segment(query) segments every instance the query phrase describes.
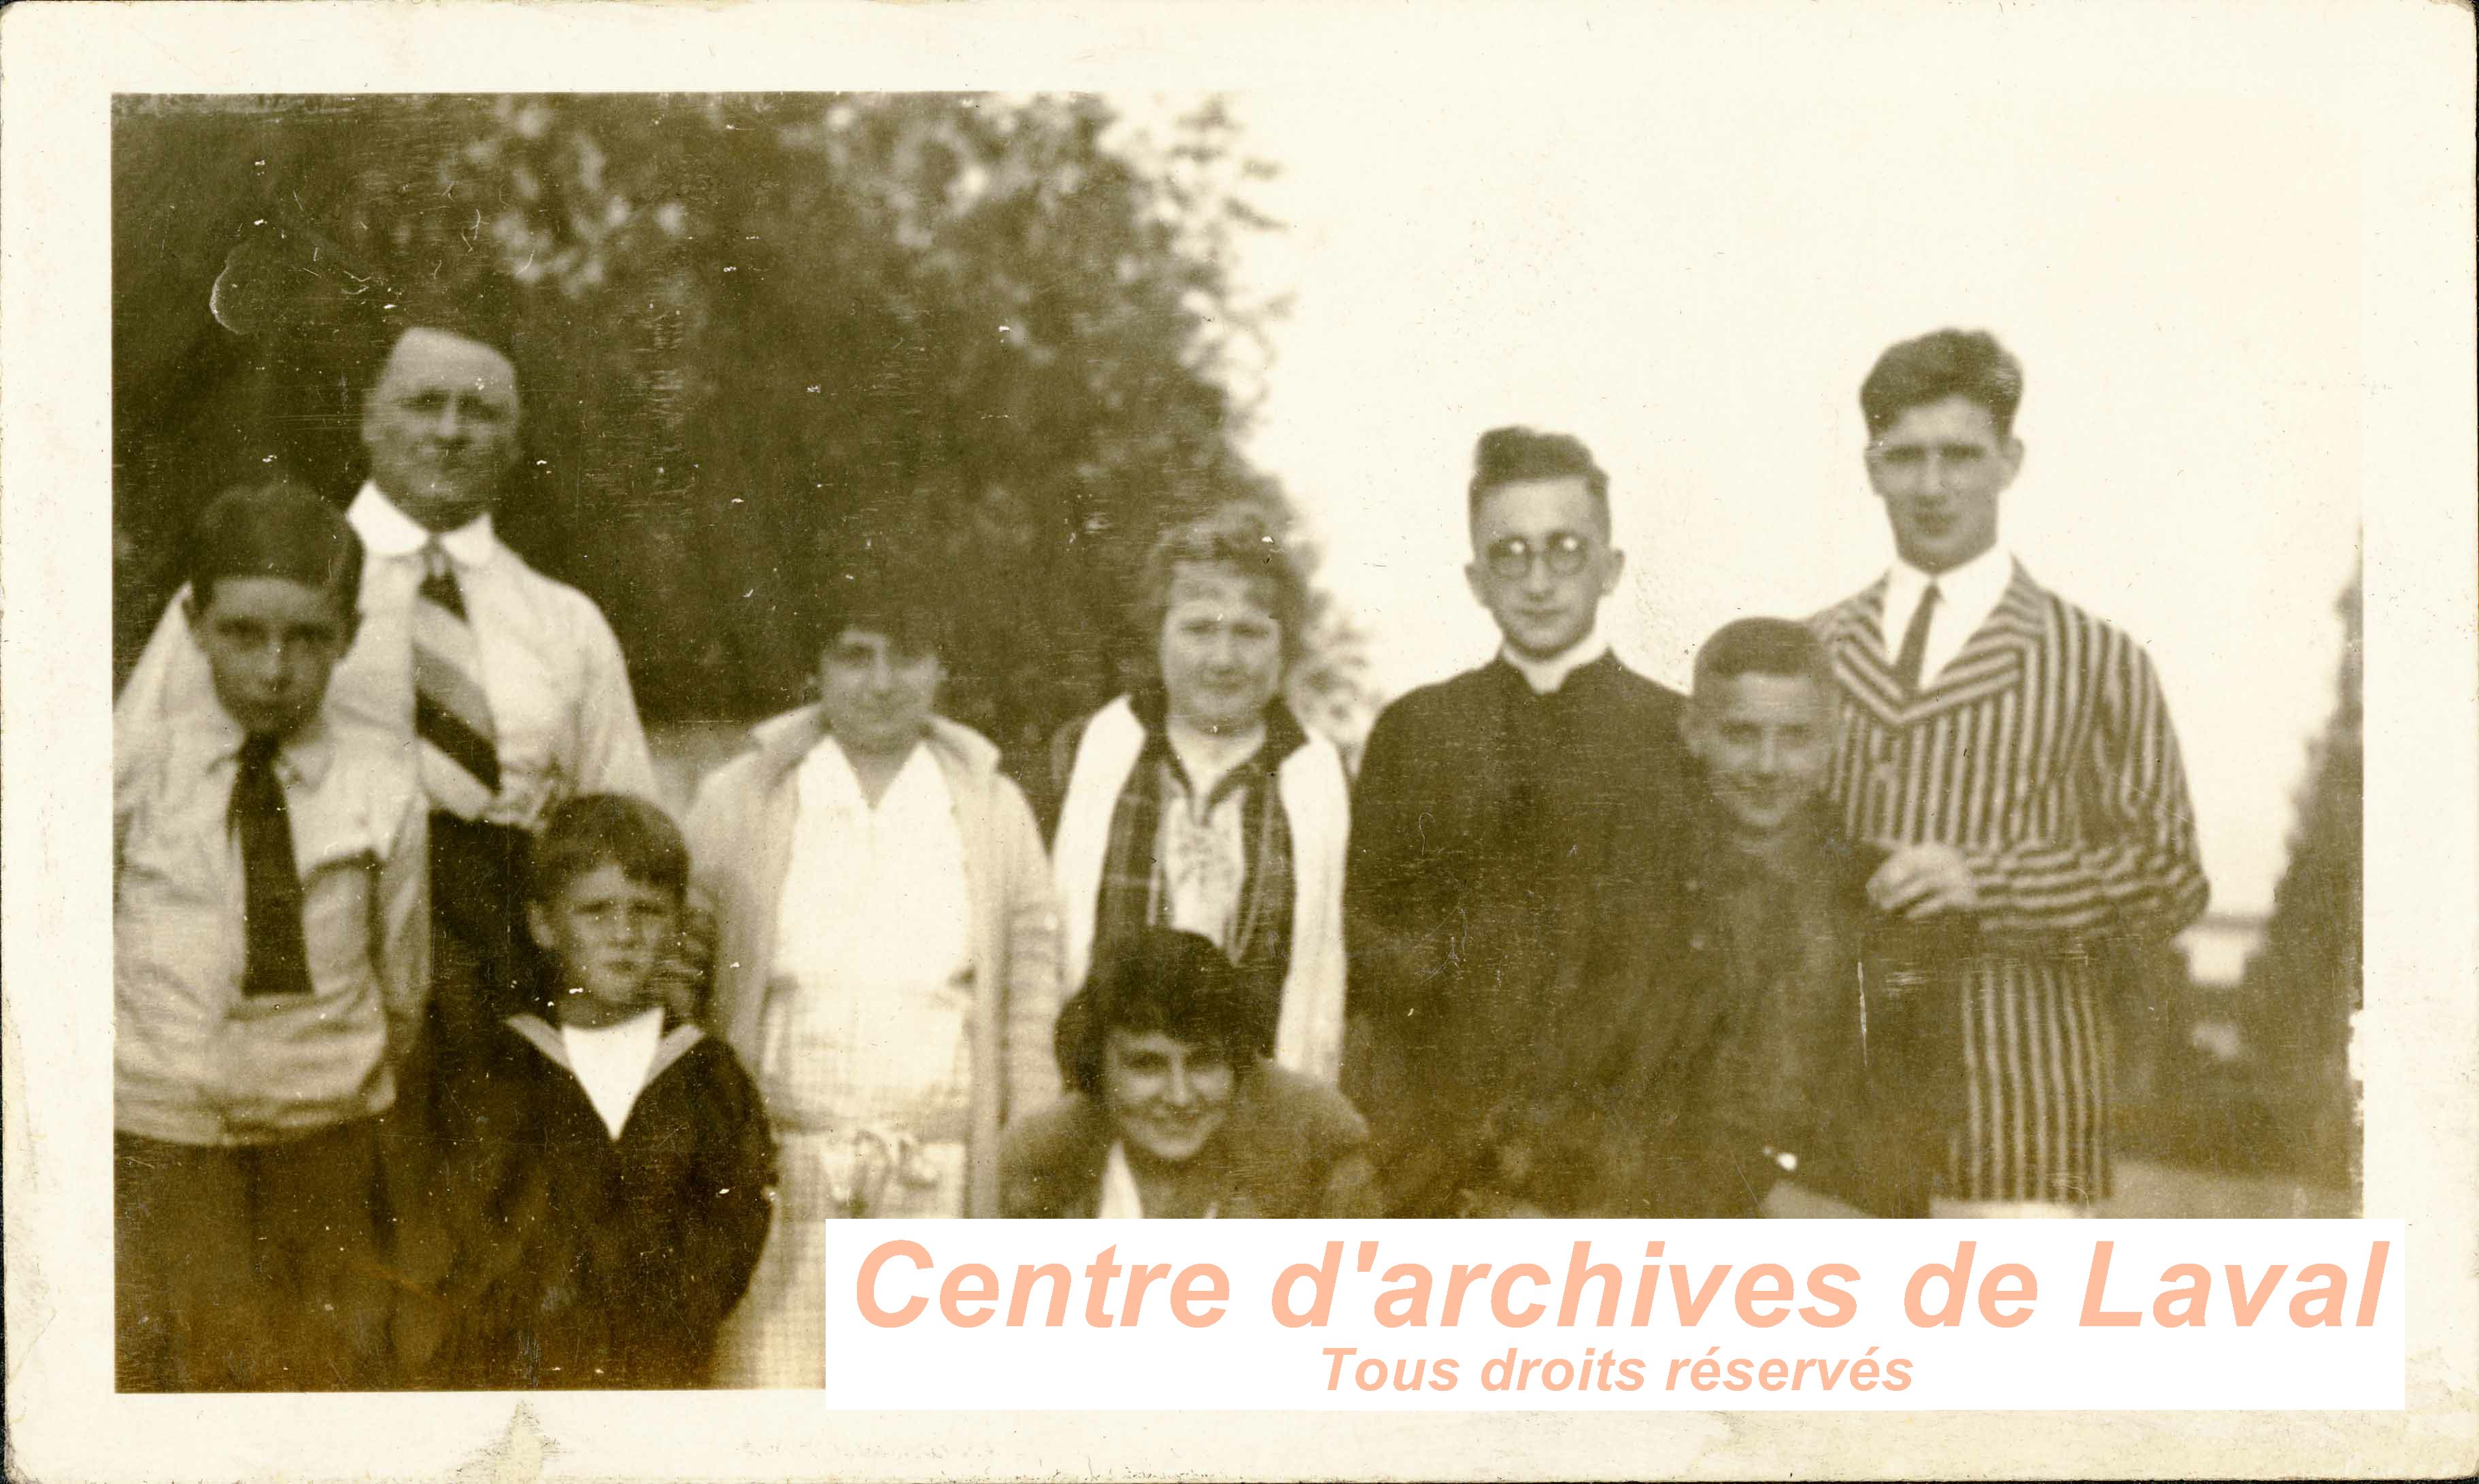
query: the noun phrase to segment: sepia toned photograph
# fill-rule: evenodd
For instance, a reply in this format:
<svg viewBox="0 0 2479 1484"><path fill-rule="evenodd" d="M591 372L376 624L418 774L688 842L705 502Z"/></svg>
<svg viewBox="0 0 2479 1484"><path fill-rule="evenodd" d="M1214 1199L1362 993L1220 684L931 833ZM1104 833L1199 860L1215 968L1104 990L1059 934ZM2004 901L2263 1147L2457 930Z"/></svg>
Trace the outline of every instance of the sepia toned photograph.
<svg viewBox="0 0 2479 1484"><path fill-rule="evenodd" d="M2357 1214L2361 761L2355 497L2263 461L2239 402L2285 358L2212 338L2240 328L2307 354L2333 326L2306 308L2273 320L2240 285L2169 332L1993 319L1985 285L1909 323L1871 305L1802 326L1821 365L1763 369L1683 334L1632 387L1495 386L1416 420L1286 397L1294 355L1418 357L1419 333L1521 360L1578 329L1528 273L1420 260L1411 241L1449 218L1371 214L1281 146L1315 123L1296 98L717 93L118 98L114 109L115 1223L117 1383L126 1390L820 1386L826 1219L879 1216L2280 1216ZM2195 272L2248 226L2205 198L2180 218L2087 219L2085 255L2140 227L2161 279ZM1732 431L1840 446L1814 488L1766 479L1780 448L1680 448L1720 397L1773 399ZM2159 482L2142 450L2164 436L2209 473L2178 481L2221 533L2189 546L2181 509L2078 487L2095 471ZM1411 335L1350 253L1469 288ZM1683 212L1638 271L1750 243ZM2153 201L2226 165L2203 142L2144 167ZM1500 224L1473 243L1551 264L1570 247ZM2347 181L2313 177L2248 206L2269 223ZM1857 221L1842 272L1892 273ZM2313 232L2260 273L2314 267ZM1920 267L1899 299L1939 302Z"/></svg>
<svg viewBox="0 0 2479 1484"><path fill-rule="evenodd" d="M10 6L0 17L0 670L10 1468L35 1478L1957 1477L2452 1475L2471 1451L2473 893L2479 886L2467 8L1808 7L1030 4L207 6ZM1774 1263L1854 1299L1721 1353ZM1367 1293L1417 1267L1454 1290L1402 1332ZM1717 1387L1779 1361L1823 1390L1776 1398ZM1603 1281L1635 1326L1548 1323ZM1990 1285L2037 1278L2037 1323L1997 1318ZM1234 1321L1206 1333L1178 1296L1214 1277ZM950 1291L994 1271L996 1324L958 1317ZM1547 1270L1540 1329L1506 1299Z"/></svg>

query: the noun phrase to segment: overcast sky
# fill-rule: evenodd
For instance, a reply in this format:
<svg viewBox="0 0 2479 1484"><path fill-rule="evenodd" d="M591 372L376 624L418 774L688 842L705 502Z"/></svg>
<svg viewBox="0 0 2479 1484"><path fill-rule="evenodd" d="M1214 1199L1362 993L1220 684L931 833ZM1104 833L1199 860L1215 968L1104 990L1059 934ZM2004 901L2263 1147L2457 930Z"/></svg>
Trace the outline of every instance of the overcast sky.
<svg viewBox="0 0 2479 1484"><path fill-rule="evenodd" d="M2359 238L2354 157L2309 115L2225 99L1891 91L1754 96L1673 76L1658 91L1585 82L1562 90L1244 91L1234 100L1252 148L1283 169L1257 196L1291 229L1250 249L1248 282L1292 294L1251 450L1302 503L1328 554L1322 575L1372 630L1375 669L1390 693L1477 663L1495 636L1463 586L1462 487L1478 432L1514 421L1580 434L1610 472L1627 577L1603 615L1625 659L1677 685L1700 636L1744 612L1802 615L1872 580L1892 555L1879 507L1865 483L1855 388L1883 345L1946 323L1993 329L2026 363L2025 470L2004 503L2005 536L2035 576L2144 640L2161 672L2184 745L2218 909L2262 911L2281 869L2307 743L2330 711L2341 635L2334 605L2353 568L2358 520Z"/></svg>

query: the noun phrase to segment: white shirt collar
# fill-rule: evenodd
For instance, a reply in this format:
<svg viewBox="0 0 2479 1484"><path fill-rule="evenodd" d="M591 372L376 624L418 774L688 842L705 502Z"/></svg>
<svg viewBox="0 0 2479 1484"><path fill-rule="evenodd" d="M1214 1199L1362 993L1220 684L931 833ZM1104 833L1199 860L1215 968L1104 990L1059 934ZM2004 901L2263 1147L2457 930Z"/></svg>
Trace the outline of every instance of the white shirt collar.
<svg viewBox="0 0 2479 1484"><path fill-rule="evenodd" d="M663 1011L655 1005L628 1018L599 1028L561 1023L560 1037L569 1055L571 1068L613 1139L620 1138L635 1101L643 1090L662 1036Z"/></svg>
<svg viewBox="0 0 2479 1484"><path fill-rule="evenodd" d="M1889 570L1886 580L1880 635L1887 655L1895 654L1928 586L1933 581L1939 592L1939 607L1930 619L1930 631L1920 678L1926 684L1968 642L1999 605L2010 584L2014 564L2010 550L2000 541L1985 551L1943 573L1932 576L1898 557Z"/></svg>
<svg viewBox="0 0 2479 1484"><path fill-rule="evenodd" d="M206 775L237 759L247 738L243 729L220 705L204 708L175 729L172 756L177 766L198 775ZM315 716L281 742L274 760L277 772L290 783L315 788L320 784L333 753L333 740L322 716Z"/></svg>
<svg viewBox="0 0 2479 1484"><path fill-rule="evenodd" d="M1114 1140L1106 1158L1095 1215L1097 1219L1130 1219L1144 1217L1140 1190L1126 1153L1124 1141ZM1204 1217L1217 1217L1219 1202L1209 1203Z"/></svg>
<svg viewBox="0 0 2479 1484"><path fill-rule="evenodd" d="M1898 606L1906 618L1930 581L1939 588L1941 605L1949 612L1978 612L1983 617L2002 598L2012 575L2013 557L2002 541L1983 552L1941 574L1930 575L1898 556L1888 572L1887 607L1889 616Z"/></svg>
<svg viewBox="0 0 2479 1484"><path fill-rule="evenodd" d="M1598 628L1597 617L1594 625L1576 644L1556 655L1544 659L1521 654L1510 645L1501 644L1500 656L1511 666L1520 672L1535 693L1546 695L1557 691L1573 672L1611 652L1612 643Z"/></svg>
<svg viewBox="0 0 2479 1484"><path fill-rule="evenodd" d="M404 557L420 552L434 534L398 509L373 482L364 482L345 516L371 553L384 558ZM487 511L471 522L437 537L453 564L460 568L476 568L487 564L499 549L491 514Z"/></svg>
<svg viewBox="0 0 2479 1484"><path fill-rule="evenodd" d="M1114 1141L1108 1154L1098 1195L1096 1216L1100 1219L1130 1219L1143 1217L1140 1191L1126 1155L1123 1142Z"/></svg>

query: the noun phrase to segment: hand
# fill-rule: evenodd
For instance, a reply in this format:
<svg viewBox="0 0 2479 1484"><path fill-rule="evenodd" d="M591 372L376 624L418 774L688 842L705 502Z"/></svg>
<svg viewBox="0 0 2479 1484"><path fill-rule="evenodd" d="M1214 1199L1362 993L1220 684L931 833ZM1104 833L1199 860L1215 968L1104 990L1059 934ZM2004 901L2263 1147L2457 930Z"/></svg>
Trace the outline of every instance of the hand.
<svg viewBox="0 0 2479 1484"><path fill-rule="evenodd" d="M1980 908L1977 883L1963 856L1952 847L1936 844L1920 844L1899 848L1866 883L1869 899L1878 909L1913 920L1941 913L1973 913Z"/></svg>

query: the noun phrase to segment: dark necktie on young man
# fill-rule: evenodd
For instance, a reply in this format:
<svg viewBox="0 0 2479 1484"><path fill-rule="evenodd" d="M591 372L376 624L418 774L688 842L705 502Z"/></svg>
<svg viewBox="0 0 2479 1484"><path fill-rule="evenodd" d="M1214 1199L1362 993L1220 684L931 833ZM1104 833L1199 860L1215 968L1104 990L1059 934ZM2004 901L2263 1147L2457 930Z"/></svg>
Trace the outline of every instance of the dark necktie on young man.
<svg viewBox="0 0 2479 1484"><path fill-rule="evenodd" d="M1925 652L1933 614L1940 599L1939 588L1931 581L1926 588L1908 622L1896 662L1896 673L1906 697L1917 695L1922 685Z"/></svg>
<svg viewBox="0 0 2479 1484"><path fill-rule="evenodd" d="M244 891L245 952L243 992L247 996L307 994L311 991L302 919L302 894L282 786L274 766L282 739L269 735L251 735L242 746L229 809L229 821L242 849Z"/></svg>

